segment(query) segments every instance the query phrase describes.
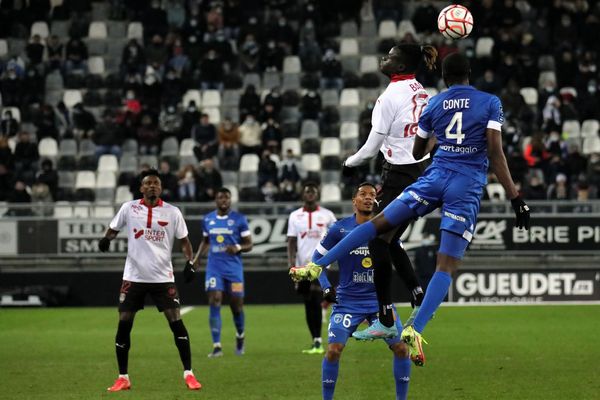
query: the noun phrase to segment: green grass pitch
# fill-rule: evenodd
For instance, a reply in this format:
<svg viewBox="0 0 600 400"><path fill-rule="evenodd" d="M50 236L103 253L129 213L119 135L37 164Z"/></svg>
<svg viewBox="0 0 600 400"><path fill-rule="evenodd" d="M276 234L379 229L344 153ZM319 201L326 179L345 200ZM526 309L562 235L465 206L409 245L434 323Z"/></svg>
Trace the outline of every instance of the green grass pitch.
<svg viewBox="0 0 600 400"><path fill-rule="evenodd" d="M189 392L183 384L181 367L171 333L164 317L151 306L139 313L133 329L129 371L133 386L131 391L120 393L105 392L117 375L113 341L117 320L117 309L0 309L0 399L231 399L320 399L320 379L321 357L301 354L301 349L309 347L310 341L301 305L288 306L246 306L247 352L242 358L234 355L234 330L229 308L223 308L223 338L225 357L218 359L206 359L211 346L206 307L197 307L183 317L191 336L194 370L204 387L200 392ZM409 399L505 399L509 400L600 399L600 305L584 306L442 307L425 332L427 363L424 368L413 367ZM360 343L351 340L342 356L336 394L337 399L394 399L394 385L391 368L391 353L382 342ZM400 308L401 317L407 318L409 308Z"/></svg>

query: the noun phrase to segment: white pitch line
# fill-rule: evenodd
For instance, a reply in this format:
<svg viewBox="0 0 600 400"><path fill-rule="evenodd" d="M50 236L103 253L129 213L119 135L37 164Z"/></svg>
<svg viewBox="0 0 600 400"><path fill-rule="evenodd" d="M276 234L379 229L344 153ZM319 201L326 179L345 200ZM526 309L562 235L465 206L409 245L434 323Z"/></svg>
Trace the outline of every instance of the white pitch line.
<svg viewBox="0 0 600 400"><path fill-rule="evenodd" d="M533 302L528 301L526 302L460 302L462 303L454 302L446 302L442 303L442 307L464 307L487 306L495 307L496 306L570 306L593 305L600 305L600 301L591 300L593 301L555 301ZM410 303L396 303L397 306L410 306Z"/></svg>
<svg viewBox="0 0 600 400"><path fill-rule="evenodd" d="M190 312L195 308L191 306L185 306L187 307L182 307L180 310L180 315L184 315Z"/></svg>

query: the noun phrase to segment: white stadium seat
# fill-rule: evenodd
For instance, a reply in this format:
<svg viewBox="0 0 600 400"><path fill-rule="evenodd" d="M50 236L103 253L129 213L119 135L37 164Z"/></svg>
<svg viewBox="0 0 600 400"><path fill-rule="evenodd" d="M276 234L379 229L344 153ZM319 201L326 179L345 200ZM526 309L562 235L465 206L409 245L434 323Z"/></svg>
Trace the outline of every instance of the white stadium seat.
<svg viewBox="0 0 600 400"><path fill-rule="evenodd" d="M526 104L530 106L537 106L538 102L538 92L536 88L532 87L524 87L520 89L520 93L523 97Z"/></svg>
<svg viewBox="0 0 600 400"><path fill-rule="evenodd" d="M240 172L258 172L258 168L260 160L257 154L246 154L241 157L240 164Z"/></svg>
<svg viewBox="0 0 600 400"><path fill-rule="evenodd" d="M54 158L58 156L58 145L55 139L50 137L45 137L39 142L38 147L38 152L41 158Z"/></svg>
<svg viewBox="0 0 600 400"><path fill-rule="evenodd" d="M219 91L217 90L207 90L202 93L202 106L205 107L220 107L221 105L221 96Z"/></svg>
<svg viewBox="0 0 600 400"><path fill-rule="evenodd" d="M78 201L73 208L73 217L78 218L88 218L90 217L92 205L91 202L85 201Z"/></svg>
<svg viewBox="0 0 600 400"><path fill-rule="evenodd" d="M283 72L287 74L290 73L301 73L302 69L301 68L301 64L300 60L298 56L287 56L284 58L283 71Z"/></svg>
<svg viewBox="0 0 600 400"><path fill-rule="evenodd" d="M378 59L376 56L364 56L361 58L360 65L360 72L363 73L367 73L378 72L379 68L379 64Z"/></svg>
<svg viewBox="0 0 600 400"><path fill-rule="evenodd" d="M182 103L185 109L186 108L188 107L190 101L194 101L197 107L199 107L202 105L201 98L201 94L199 90L189 89L191 90L187 90L182 99Z"/></svg>
<svg viewBox="0 0 600 400"><path fill-rule="evenodd" d="M115 173L119 171L119 164L118 160L116 156L111 154L105 154L100 156L97 168L98 172L105 171Z"/></svg>
<svg viewBox="0 0 600 400"><path fill-rule="evenodd" d="M115 203L117 204L121 204L125 202L133 200L133 196L131 192L130 191L129 186L125 185L121 185L123 186L118 186L116 191L115 198Z"/></svg>
<svg viewBox="0 0 600 400"><path fill-rule="evenodd" d="M293 154L296 156L300 156L301 154L301 147L300 140L297 138L284 138L282 142L282 153L285 157L286 152L287 154L288 149L291 149Z"/></svg>
<svg viewBox="0 0 600 400"><path fill-rule="evenodd" d="M77 89L69 89L64 91L63 96L63 101L65 105L69 108L71 108L75 105L83 102L83 97L81 91Z"/></svg>
<svg viewBox="0 0 600 400"><path fill-rule="evenodd" d="M324 203L333 202L337 202L341 201L341 192L340 188L338 184L326 184L322 186L321 193L321 201Z"/></svg>
<svg viewBox="0 0 600 400"><path fill-rule="evenodd" d="M108 36L106 23L102 21L93 21L92 23L91 21L88 31L88 36L89 38L98 39L106 39Z"/></svg>
<svg viewBox="0 0 600 400"><path fill-rule="evenodd" d="M359 48L358 41L354 38L345 38L341 40L340 45L340 55L343 56L351 56L358 55L359 53Z"/></svg>
<svg viewBox="0 0 600 400"><path fill-rule="evenodd" d="M73 216L73 209L69 202L65 201L57 201L54 206L54 210L53 214L54 218L61 219L68 218L72 218Z"/></svg>
<svg viewBox="0 0 600 400"><path fill-rule="evenodd" d="M340 106L344 107L347 106L359 106L360 104L360 98L359 93L357 89L348 88L342 90L340 98Z"/></svg>
<svg viewBox="0 0 600 400"><path fill-rule="evenodd" d="M310 172L320 172L321 170L321 159L319 155L317 154L303 154L301 160L302 166L305 171Z"/></svg>
<svg viewBox="0 0 600 400"><path fill-rule="evenodd" d="M490 200L495 201L505 201L506 199L506 193L502 185L498 183L490 183L486 185L486 190Z"/></svg>
<svg viewBox="0 0 600 400"><path fill-rule="evenodd" d="M494 44L494 39L490 37L480 37L476 43L475 50L475 54L477 58L485 58L491 56Z"/></svg>
<svg viewBox="0 0 600 400"><path fill-rule="evenodd" d="M182 140L180 147L179 154L181 157L194 156L194 152L193 150L196 145L196 143L193 139L189 138L187 138Z"/></svg>
<svg viewBox="0 0 600 400"><path fill-rule="evenodd" d="M116 186L116 178L115 173L108 171L101 171L97 173L96 184L96 189L115 188Z"/></svg>
<svg viewBox="0 0 600 400"><path fill-rule="evenodd" d="M321 157L332 156L340 156L341 148L340 139L336 138L329 137L327 138L323 138L321 142L321 149L320 153Z"/></svg>
<svg viewBox="0 0 600 400"><path fill-rule="evenodd" d="M132 22L128 24L127 33L127 39L137 39L140 41L144 40L143 39L143 26L141 22Z"/></svg>
<svg viewBox="0 0 600 400"><path fill-rule="evenodd" d="M577 138L581 137L581 129L580 124L578 120L565 120L562 126L562 132L566 137L567 138Z"/></svg>
<svg viewBox="0 0 600 400"><path fill-rule="evenodd" d="M600 124L598 120L592 119L587 119L589 120L584 120L581 126L581 134L584 138L593 137L598 137L598 132L600 128Z"/></svg>
<svg viewBox="0 0 600 400"><path fill-rule="evenodd" d="M95 189L96 183L96 177L93 171L78 171L76 177L75 185L75 189Z"/></svg>
<svg viewBox="0 0 600 400"><path fill-rule="evenodd" d="M391 20L384 20L380 23L378 31L378 36L381 38L391 38L395 37L397 33L397 29L395 21Z"/></svg>
<svg viewBox="0 0 600 400"><path fill-rule="evenodd" d="M49 35L49 28L46 22L44 21L37 21L33 23L31 27L30 36L39 35L42 39L46 39Z"/></svg>
<svg viewBox="0 0 600 400"><path fill-rule="evenodd" d="M104 58L100 56L93 56L88 58L88 69L90 74L95 75L101 75L105 74L106 70L105 65Z"/></svg>

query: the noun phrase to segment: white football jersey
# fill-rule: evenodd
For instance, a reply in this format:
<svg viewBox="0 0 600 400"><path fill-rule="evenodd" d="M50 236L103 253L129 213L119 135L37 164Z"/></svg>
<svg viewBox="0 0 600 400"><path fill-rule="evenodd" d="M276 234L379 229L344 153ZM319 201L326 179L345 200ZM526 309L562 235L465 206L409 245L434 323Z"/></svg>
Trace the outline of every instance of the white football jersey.
<svg viewBox="0 0 600 400"><path fill-rule="evenodd" d="M429 101L429 95L420 83L416 80L414 75L397 75L390 83L386 89L377 100L372 113L372 129L376 132L386 136L380 150L384 155L386 160L391 164L399 165L410 164L429 158L429 153L420 160L415 160L412 153L415 136L417 132L419 116Z"/></svg>
<svg viewBox="0 0 600 400"><path fill-rule="evenodd" d="M159 199L157 206L148 208L143 199L130 201L123 204L118 212L109 225L110 229L120 231L126 227L128 238L128 252L123 276L123 280L134 282L155 283L174 282L173 269L171 258L174 238L182 239L188 236L188 230L180 210L176 207Z"/></svg>
<svg viewBox="0 0 600 400"><path fill-rule="evenodd" d="M289 217L287 236L297 238L296 266L300 266L305 265L312 260L313 253L330 226L336 221L335 215L328 209L318 206L315 211L307 211L302 207L292 212Z"/></svg>

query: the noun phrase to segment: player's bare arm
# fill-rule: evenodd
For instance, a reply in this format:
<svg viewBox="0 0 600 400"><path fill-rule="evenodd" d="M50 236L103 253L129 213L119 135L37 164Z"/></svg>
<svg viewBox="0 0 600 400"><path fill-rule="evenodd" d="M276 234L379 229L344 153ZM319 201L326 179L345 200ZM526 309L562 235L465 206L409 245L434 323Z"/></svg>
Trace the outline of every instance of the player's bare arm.
<svg viewBox="0 0 600 400"><path fill-rule="evenodd" d="M108 228L103 238L100 239L98 246L100 251L104 252L108 251L110 245L110 241L114 239L118 235L119 231Z"/></svg>
<svg viewBox="0 0 600 400"><path fill-rule="evenodd" d="M297 238L295 237L288 236L287 239L287 247L288 265L293 266L295 265L296 256L297 252Z"/></svg>
<svg viewBox="0 0 600 400"><path fill-rule="evenodd" d="M508 197L511 201L512 206L516 216L516 226L519 228L529 229L530 223L530 211L528 206L521 198L513 182L502 147L502 140L500 131L489 128L486 131L486 135L488 147L488 158L490 162L490 169L496 176L498 180L505 190Z"/></svg>
<svg viewBox="0 0 600 400"><path fill-rule="evenodd" d="M515 199L519 194L512 180L502 146L502 141L501 132L495 129L487 128L486 133L488 148L488 156L490 163L490 169L496 176L499 182L504 188L509 199Z"/></svg>
<svg viewBox="0 0 600 400"><path fill-rule="evenodd" d="M418 160L423 158L428 151L427 150L431 151L432 148L435 143L430 146L428 145L430 140L429 138L423 138L417 135L416 134L415 140L413 145L413 149L412 153L414 158Z"/></svg>
<svg viewBox="0 0 600 400"><path fill-rule="evenodd" d="M193 250L191 242L188 236L187 236L181 239L181 241L182 251L185 257L189 262L193 259Z"/></svg>
<svg viewBox="0 0 600 400"><path fill-rule="evenodd" d="M234 254L250 252L252 249L253 245L252 241L251 236L241 237L241 244L229 245L226 248L226 253L234 255Z"/></svg>

